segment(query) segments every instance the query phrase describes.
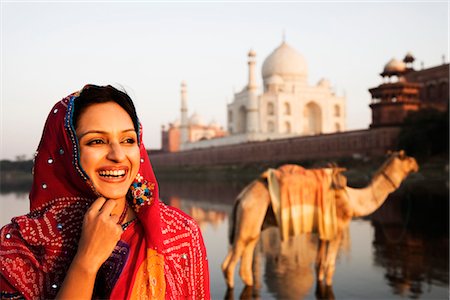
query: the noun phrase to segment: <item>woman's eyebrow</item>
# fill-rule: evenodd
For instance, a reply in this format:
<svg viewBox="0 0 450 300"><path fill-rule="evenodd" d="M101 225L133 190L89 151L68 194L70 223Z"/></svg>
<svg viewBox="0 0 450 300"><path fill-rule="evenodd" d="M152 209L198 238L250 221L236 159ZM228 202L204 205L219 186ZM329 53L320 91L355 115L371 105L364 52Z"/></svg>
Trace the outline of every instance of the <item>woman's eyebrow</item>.
<svg viewBox="0 0 450 300"><path fill-rule="evenodd" d="M108 134L108 132L107 131L97 130L91 130L87 131L78 136L78 139L80 139L86 135L89 134L94 134L92 133L99 134ZM135 129L133 128L129 128L131 129L126 129L121 131L121 133L124 133L132 131L135 132Z"/></svg>

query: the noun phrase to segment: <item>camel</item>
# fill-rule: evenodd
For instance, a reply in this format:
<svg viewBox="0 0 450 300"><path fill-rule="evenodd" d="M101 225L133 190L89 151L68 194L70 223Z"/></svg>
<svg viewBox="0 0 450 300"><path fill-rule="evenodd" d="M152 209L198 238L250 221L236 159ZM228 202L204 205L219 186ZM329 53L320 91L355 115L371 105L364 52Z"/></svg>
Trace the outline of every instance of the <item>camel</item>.
<svg viewBox="0 0 450 300"><path fill-rule="evenodd" d="M410 173L418 171L418 165L415 159L405 155L404 151L393 152L374 175L369 185L363 188L350 188L345 184L340 189L333 186L328 187L334 196L337 224L336 232L332 239L324 240L320 239L316 259L316 278L318 283L325 282L325 285L331 287L333 275L335 270L335 263L343 235L348 229L351 219L366 216L372 213L381 206L388 196L399 187L401 183ZM271 194L269 190L267 178L260 177L245 187L236 199L230 221L230 247L227 255L222 264L222 269L228 289L234 288L234 271L238 261L242 258L239 275L246 286L253 286L253 276L252 269L254 250L262 230L270 226L280 226L274 216L274 210L271 204ZM333 168L324 171L331 176L337 170ZM336 169L341 173L343 169Z"/></svg>

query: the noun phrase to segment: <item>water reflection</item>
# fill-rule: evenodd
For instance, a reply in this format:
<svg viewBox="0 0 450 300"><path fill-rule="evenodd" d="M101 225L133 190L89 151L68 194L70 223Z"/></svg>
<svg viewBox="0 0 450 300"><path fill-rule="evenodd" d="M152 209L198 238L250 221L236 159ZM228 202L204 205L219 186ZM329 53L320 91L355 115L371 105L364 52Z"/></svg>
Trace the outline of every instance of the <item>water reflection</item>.
<svg viewBox="0 0 450 300"><path fill-rule="evenodd" d="M405 187L402 192L393 194L384 206L372 216L371 223L375 230L373 242L375 264L385 268L385 277L394 294L414 298L420 298L420 296L429 292L433 285L448 287L449 249L449 224L448 213L449 209L448 194L440 194L439 191L446 190L438 187L427 191L418 186Z"/></svg>
<svg viewBox="0 0 450 300"><path fill-rule="evenodd" d="M316 235L303 235L281 243L277 228L270 228L264 231L256 250L254 264L255 288L244 287L236 277L236 290L227 291L220 267L228 249L228 217L235 197L246 183L215 182L206 184L202 182L160 182L162 200L193 216L201 226L209 256L212 299L331 299L336 298L347 299L374 298L378 299L411 297L427 299L431 298L448 299L449 262L448 187L425 183L428 188L418 184L407 185L392 195L378 211L367 220L353 221L350 227L351 236L347 233L336 266L335 283L332 290L315 283L314 266L318 243ZM1 225L8 223L12 216L23 214L28 211L27 194L2 194L0 199L1 209Z"/></svg>
<svg viewBox="0 0 450 300"><path fill-rule="evenodd" d="M234 290L224 291L225 285L220 273L220 262L225 256L218 258L216 265L211 265L211 273L218 273L219 282L212 281L213 298L238 299L265 299L269 298L284 299L332 299L337 298L358 297L392 298L409 296L413 298L448 297L448 197L448 189L444 186L437 189L441 195L413 183L403 187L386 201L385 205L366 221L359 221L373 226L373 235L357 236L352 245L350 241L350 233L345 233L340 252L341 259L337 261L337 269L346 272L355 268L354 264L362 263L358 260L352 261L348 259L343 262L342 258L353 251L362 252L365 248L360 245L372 245L372 251L367 251L364 255L366 266L377 280L364 283L371 287L367 291L355 289L352 280L357 281L359 274L354 272L338 278L339 285L334 292L332 287L327 287L315 282L314 266L317 252L318 239L316 235L304 235L282 242L277 228L270 228L262 232L259 244L255 251L254 270L254 287L237 286ZM168 202L191 215L205 228L209 226L217 229L225 225L235 197L244 185L239 186L225 183L205 184L179 182L166 185ZM219 240L218 236L205 236L205 241L210 239ZM215 290L223 290L222 298L219 293L214 294ZM228 245L224 244L223 256ZM391 291L386 290L386 285L391 287ZM209 252L209 256L217 254ZM438 219L442 221L431 221Z"/></svg>
<svg viewBox="0 0 450 300"><path fill-rule="evenodd" d="M292 238L286 241L281 241L278 228L270 228L262 233L260 241L260 249L257 249L257 255L261 255L264 257L265 267L264 281L269 291L278 299L302 299L310 293L315 281L315 275L313 269L317 252L318 239L316 235L306 234Z"/></svg>
<svg viewBox="0 0 450 300"><path fill-rule="evenodd" d="M193 200L183 199L173 196L167 199L166 203L183 211L192 217L198 224L203 231L208 224L217 229L226 219L228 215L229 211L231 207L229 204L225 205L219 204L213 204L206 202L198 202Z"/></svg>

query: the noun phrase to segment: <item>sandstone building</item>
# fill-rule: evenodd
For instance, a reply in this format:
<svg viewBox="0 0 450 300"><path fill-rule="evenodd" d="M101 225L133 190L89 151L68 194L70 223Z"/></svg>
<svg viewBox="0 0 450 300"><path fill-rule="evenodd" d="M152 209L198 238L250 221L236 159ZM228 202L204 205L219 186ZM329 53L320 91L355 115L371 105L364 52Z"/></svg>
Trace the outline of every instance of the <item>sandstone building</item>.
<svg viewBox="0 0 450 300"><path fill-rule="evenodd" d="M393 58L386 64L381 75L385 81L377 87L369 89L372 96L372 100L370 106L372 110L372 122L370 127L395 126L401 125L408 114L413 111L430 108L442 111L448 111L449 96L449 64L444 61L442 65L420 70L413 69L414 58L412 54L408 53L402 61Z"/></svg>

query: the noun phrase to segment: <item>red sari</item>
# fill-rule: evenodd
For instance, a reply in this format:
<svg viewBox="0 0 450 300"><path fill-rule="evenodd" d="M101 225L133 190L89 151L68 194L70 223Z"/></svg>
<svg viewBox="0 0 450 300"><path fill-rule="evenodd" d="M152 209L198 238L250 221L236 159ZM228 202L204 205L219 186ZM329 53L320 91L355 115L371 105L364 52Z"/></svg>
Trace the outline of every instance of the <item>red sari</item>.
<svg viewBox="0 0 450 300"><path fill-rule="evenodd" d="M92 202L100 196L79 164L79 149L72 121L73 108L79 93L75 93L63 99L54 106L47 119L35 159L33 185L30 194L30 213L14 218L0 230L0 286L3 298L47 299L55 297L64 279L65 275L76 252L84 214ZM112 254L99 270L93 297L117 299L135 299L140 298L163 299L209 299L209 276L206 252L200 230L195 222L183 212L165 205L159 200L157 183L146 151L142 141L142 127L140 127L139 138L141 165L137 178L130 188L132 204L138 219L127 227Z"/></svg>

